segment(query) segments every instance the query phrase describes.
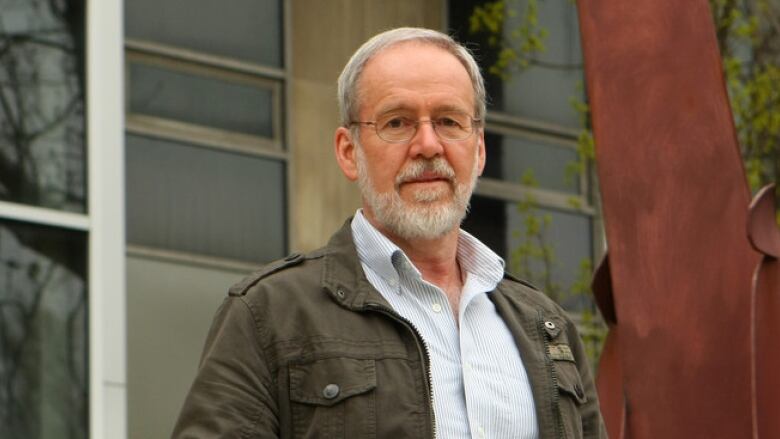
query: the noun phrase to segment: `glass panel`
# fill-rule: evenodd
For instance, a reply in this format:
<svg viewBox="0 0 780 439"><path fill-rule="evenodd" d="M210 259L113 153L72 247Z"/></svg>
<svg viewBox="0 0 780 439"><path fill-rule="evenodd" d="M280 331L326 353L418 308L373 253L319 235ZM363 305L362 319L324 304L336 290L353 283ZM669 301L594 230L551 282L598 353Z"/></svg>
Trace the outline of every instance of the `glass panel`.
<svg viewBox="0 0 780 439"><path fill-rule="evenodd" d="M0 0L0 132L0 200L22 203L83 213L86 209L84 82L84 2L61 2Z"/></svg>
<svg viewBox="0 0 780 439"><path fill-rule="evenodd" d="M200 0L133 0L125 2L125 23L127 37L141 39L208 53L242 59L252 62L278 67L282 67L282 12L280 0L230 0L222 1Z"/></svg>
<svg viewBox="0 0 780 439"><path fill-rule="evenodd" d="M127 139L126 157L127 163L127 236L129 243L255 262L266 262L284 255L286 244L284 180L285 175L283 162L145 137L129 135Z"/></svg>
<svg viewBox="0 0 780 439"><path fill-rule="evenodd" d="M473 234L493 249L507 261L507 270L532 283L552 296L568 310L579 310L592 299L588 296L573 294L572 288L582 275L581 263L592 260L592 229L590 217L581 214L569 213L538 207L529 210L523 208L517 203L503 201L475 195L472 200L471 211L463 225L464 229ZM548 223L538 235L528 238L527 227L530 217L541 224ZM544 257L535 253L547 246L551 251L551 256L546 263ZM590 271L586 272L589 280Z"/></svg>
<svg viewBox="0 0 780 439"><path fill-rule="evenodd" d="M536 62L521 71L514 70L507 72L510 76L507 80L490 73L485 73L486 85L490 98L489 102L492 109L527 118L575 128L580 128L579 116L570 103L571 98L583 99L583 67L575 1L538 1L538 26L548 30L548 36L544 41L545 51L534 56ZM472 34L469 30L469 19L475 6L493 2L486 0L471 0L466 2L450 1L450 21L459 39L473 43L483 71L488 72L490 67L496 63L500 46L489 46L487 34ZM516 15L507 13L502 33L505 39L513 41L512 33L517 27L527 6L527 0L507 2L507 8L516 11Z"/></svg>
<svg viewBox="0 0 780 439"><path fill-rule="evenodd" d="M583 69L576 8L575 2L563 1L540 1L538 14L539 26L548 29L548 36L544 43L546 50L535 56L540 62L521 72L512 74L510 79L504 82L502 105L499 110L519 116L576 128L581 127L579 115L570 103L572 98L583 99ZM507 39L520 22L520 15L513 17L509 17L504 28L504 34ZM519 11L525 11L527 0L520 0L516 3Z"/></svg>
<svg viewBox="0 0 780 439"><path fill-rule="evenodd" d="M130 68L130 112L142 114L272 138L274 136L272 118L273 91L258 84L251 85L218 78L191 74L140 63L131 63Z"/></svg>
<svg viewBox="0 0 780 439"><path fill-rule="evenodd" d="M566 167L570 164L576 163L578 158L576 150L554 142L517 136L510 136L491 133L486 133L487 158L484 176L514 183L521 183L524 176L532 176L536 183L542 188L579 194L579 177L576 173L567 177Z"/></svg>
<svg viewBox="0 0 780 439"><path fill-rule="evenodd" d="M86 439L88 435L88 368L86 248L86 233L0 221L0 437L9 439L52 438Z"/></svg>

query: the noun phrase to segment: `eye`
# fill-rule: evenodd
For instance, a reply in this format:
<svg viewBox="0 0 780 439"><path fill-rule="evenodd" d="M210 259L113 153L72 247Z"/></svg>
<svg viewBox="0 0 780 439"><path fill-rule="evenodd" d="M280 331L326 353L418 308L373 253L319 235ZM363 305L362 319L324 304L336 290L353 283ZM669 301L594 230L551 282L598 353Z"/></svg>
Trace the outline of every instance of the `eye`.
<svg viewBox="0 0 780 439"><path fill-rule="evenodd" d="M389 129L393 130L397 129L401 129L409 126L410 122L406 118L400 117L393 117L388 119L381 122L380 129Z"/></svg>
<svg viewBox="0 0 780 439"><path fill-rule="evenodd" d="M446 117L441 117L436 120L436 124L442 127L449 128L460 128L464 125L453 117L445 116Z"/></svg>

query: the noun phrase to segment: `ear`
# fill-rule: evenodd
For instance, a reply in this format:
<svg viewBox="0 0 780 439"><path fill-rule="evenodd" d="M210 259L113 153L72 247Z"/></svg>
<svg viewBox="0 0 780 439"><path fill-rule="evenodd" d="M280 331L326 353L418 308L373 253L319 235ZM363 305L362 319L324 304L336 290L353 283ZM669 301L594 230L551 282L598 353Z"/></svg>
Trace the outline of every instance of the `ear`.
<svg viewBox="0 0 780 439"><path fill-rule="evenodd" d="M478 175L481 176L483 172L485 166L486 158L486 151L484 137L484 129L480 129L477 143L478 152L477 150L478 168Z"/></svg>
<svg viewBox="0 0 780 439"><path fill-rule="evenodd" d="M352 134L348 128L340 127L335 131L334 141L335 155L339 166L346 177L351 181L356 181L358 177L357 168L356 146L352 139Z"/></svg>

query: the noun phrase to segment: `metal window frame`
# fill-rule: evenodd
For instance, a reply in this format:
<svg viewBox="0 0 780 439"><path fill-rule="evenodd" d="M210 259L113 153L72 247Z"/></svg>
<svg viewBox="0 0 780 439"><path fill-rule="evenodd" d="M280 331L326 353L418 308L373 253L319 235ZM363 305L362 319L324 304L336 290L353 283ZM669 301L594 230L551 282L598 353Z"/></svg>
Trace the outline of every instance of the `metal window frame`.
<svg viewBox="0 0 780 439"><path fill-rule="evenodd" d="M174 59L193 64L209 67L213 67L243 74L282 80L286 79L287 73L285 68L276 68L227 57L205 53L189 49L182 48L159 43L130 38L125 38L124 46L127 51L142 54L146 54L158 57Z"/></svg>
<svg viewBox="0 0 780 439"><path fill-rule="evenodd" d="M126 253L128 257L136 257L151 260L156 260L166 262L171 262L182 265L186 265L233 272L241 275L245 275L257 269L257 264L249 263L245 261L211 256L173 250L164 249L133 244L126 245Z"/></svg>
<svg viewBox="0 0 780 439"><path fill-rule="evenodd" d="M266 142L255 137L234 132L209 128L197 125L160 118L133 114L126 114L126 130L128 134L152 137L215 150L248 155L285 161L288 157L287 153Z"/></svg>
<svg viewBox="0 0 780 439"><path fill-rule="evenodd" d="M88 0L86 5L87 75L87 156L89 211L89 263L90 437L95 439L108 437L122 439L127 438L126 307L125 243L124 180L124 96L123 79L124 53L122 49L123 29L123 0Z"/></svg>
<svg viewBox="0 0 780 439"><path fill-rule="evenodd" d="M476 193L497 198L504 198L514 201L521 201L525 197L518 194L533 195L539 203L557 209L572 212L583 212L593 215L595 211L590 201L590 184L589 172L580 173L578 177L578 193L567 192L541 188L530 187L517 182L512 182L502 179L484 178L490 187L499 182L508 190L505 196L495 190L488 193ZM500 123L490 116L484 132L507 136L521 138L545 143L545 147L559 147L577 151L577 137L579 133L567 132L561 136L563 130L572 131L561 126L559 131L548 132L542 131L538 125L532 129L527 128L527 119L504 116Z"/></svg>
<svg viewBox="0 0 780 439"><path fill-rule="evenodd" d="M580 174L578 183L579 189L578 193L574 193L527 186L518 182L482 177L475 192L476 194L507 201L521 201L529 196L533 196L536 201L542 206L573 213L582 213L593 217L596 211L590 200L590 170ZM576 151L579 132L563 127L550 131L545 131L540 128L549 124L536 124L529 128L529 120L501 114L499 120L489 112L485 132L506 136L517 137L547 143L543 146L567 148Z"/></svg>
<svg viewBox="0 0 780 439"><path fill-rule="evenodd" d="M229 150L234 150L236 145L248 153L256 150L259 155L278 153L284 151L282 93L284 80L276 70L225 58L202 54L189 50L174 48L160 44L133 40L125 44L127 61L125 74L128 79L126 86L126 96L130 96L129 92L131 79L130 66L136 64L158 67L167 70L227 82L235 83L270 90L271 94L271 124L272 134L270 138L176 120L131 112L128 101L126 103L127 125L130 130L140 133L180 140L217 148L224 147Z"/></svg>
<svg viewBox="0 0 780 439"><path fill-rule="evenodd" d="M36 225L56 227L61 228L88 232L90 229L90 219L88 214L76 213L35 206L4 201L0 201L0 219L17 221Z"/></svg>

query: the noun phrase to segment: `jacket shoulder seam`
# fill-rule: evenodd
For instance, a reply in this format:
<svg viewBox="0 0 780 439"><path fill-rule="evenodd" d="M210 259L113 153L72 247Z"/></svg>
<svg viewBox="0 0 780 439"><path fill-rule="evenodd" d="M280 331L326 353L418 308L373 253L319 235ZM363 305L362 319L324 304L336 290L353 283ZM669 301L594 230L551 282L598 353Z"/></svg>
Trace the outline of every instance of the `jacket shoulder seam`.
<svg viewBox="0 0 780 439"><path fill-rule="evenodd" d="M252 287L262 280L272 275L302 264L306 261L322 258L325 254L324 249L319 249L305 255L298 253L293 253L282 259L271 262L261 267L230 288L228 294L231 296L245 296Z"/></svg>
<svg viewBox="0 0 780 439"><path fill-rule="evenodd" d="M541 292L543 292L539 288L530 282L515 276L509 273L505 272L504 275L504 279L507 279L521 284L536 291Z"/></svg>
<svg viewBox="0 0 780 439"><path fill-rule="evenodd" d="M555 301L534 285L529 282L525 281L507 273L504 278L509 287L507 292L512 295L524 295L529 300L528 304L546 313L551 312L565 315L565 311Z"/></svg>

